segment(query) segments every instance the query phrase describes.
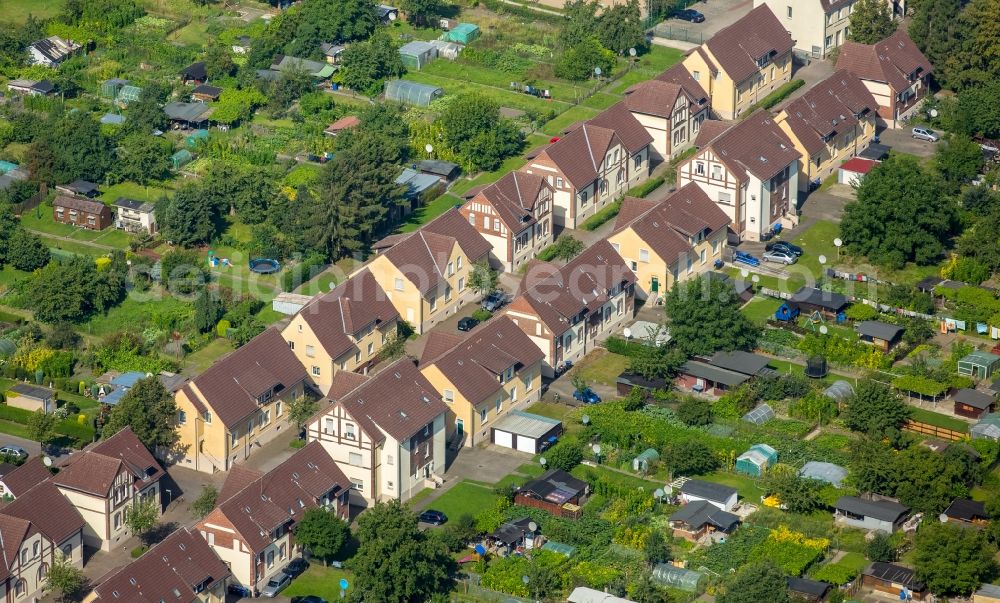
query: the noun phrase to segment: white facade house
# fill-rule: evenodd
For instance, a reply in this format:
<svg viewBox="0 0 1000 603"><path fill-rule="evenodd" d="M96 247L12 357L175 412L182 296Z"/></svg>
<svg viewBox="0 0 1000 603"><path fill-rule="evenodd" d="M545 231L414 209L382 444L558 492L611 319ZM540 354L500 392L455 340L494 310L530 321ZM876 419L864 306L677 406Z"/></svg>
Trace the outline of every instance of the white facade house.
<svg viewBox="0 0 1000 603"><path fill-rule="evenodd" d="M34 42L28 46L28 51L31 63L37 65L42 65L47 67L54 68L70 57L82 48L80 44L54 35L44 39Z"/></svg>
<svg viewBox="0 0 1000 603"><path fill-rule="evenodd" d="M724 511L731 511L736 505L738 501L738 493L736 489L720 484L696 479L692 479L685 482L681 487L679 497L684 504L699 501L705 501Z"/></svg>
<svg viewBox="0 0 1000 603"><path fill-rule="evenodd" d="M155 204L121 197L114 202L115 212L115 227L133 233L143 232L154 235L157 231L155 212Z"/></svg>
<svg viewBox="0 0 1000 603"><path fill-rule="evenodd" d="M817 59L823 59L847 40L850 32L850 18L857 0L768 0L754 0L754 8L766 4L790 33L795 42L795 50L801 54ZM904 1L886 0L891 14L895 17L901 18L905 9Z"/></svg>

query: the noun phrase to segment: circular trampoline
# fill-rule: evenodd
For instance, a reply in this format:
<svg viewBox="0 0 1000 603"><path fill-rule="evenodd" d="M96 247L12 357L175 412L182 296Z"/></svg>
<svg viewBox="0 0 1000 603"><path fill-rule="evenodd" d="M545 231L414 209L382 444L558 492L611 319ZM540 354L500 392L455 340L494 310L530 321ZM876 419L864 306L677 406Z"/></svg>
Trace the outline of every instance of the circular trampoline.
<svg viewBox="0 0 1000 603"><path fill-rule="evenodd" d="M249 269L253 272L260 274L272 274L278 272L280 269L280 263L276 260L268 258L250 259L249 265Z"/></svg>

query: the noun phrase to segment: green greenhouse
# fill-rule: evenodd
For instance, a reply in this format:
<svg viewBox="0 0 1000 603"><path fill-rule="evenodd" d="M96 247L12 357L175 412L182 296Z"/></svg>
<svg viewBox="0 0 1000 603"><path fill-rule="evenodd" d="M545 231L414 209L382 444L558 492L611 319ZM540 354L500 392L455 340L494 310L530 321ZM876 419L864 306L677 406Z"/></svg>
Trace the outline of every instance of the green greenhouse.
<svg viewBox="0 0 1000 603"><path fill-rule="evenodd" d="M439 87L422 84L407 80L400 79L387 81L385 85L385 100L400 102L420 106L427 106L434 100L443 96L443 90Z"/></svg>
<svg viewBox="0 0 1000 603"><path fill-rule="evenodd" d="M480 36L480 30L478 26L470 23L461 23L445 34L446 41L457 42L463 44L467 44L476 39Z"/></svg>
<svg viewBox="0 0 1000 603"><path fill-rule="evenodd" d="M131 85L124 85L117 94L117 101L122 104L126 105L139 99L142 89L139 87Z"/></svg>
<svg viewBox="0 0 1000 603"><path fill-rule="evenodd" d="M688 592L696 592L704 578L704 574L696 571L680 568L667 564L662 563L656 565L652 572L652 580L664 586L677 589Z"/></svg>
<svg viewBox="0 0 1000 603"><path fill-rule="evenodd" d="M766 444L755 444L737 458L735 464L735 472L758 477L763 475L769 467L773 466L777 462L778 454L774 448Z"/></svg>
<svg viewBox="0 0 1000 603"><path fill-rule="evenodd" d="M186 145L189 147L195 147L200 142L207 142L209 138L209 131L204 129L197 129L190 134L186 139Z"/></svg>
<svg viewBox="0 0 1000 603"><path fill-rule="evenodd" d="M185 149L181 149L171 156L171 162L174 170L178 169L191 162L194 158L193 154L189 151Z"/></svg>
<svg viewBox="0 0 1000 603"><path fill-rule="evenodd" d="M649 472L650 464L654 463L660 459L660 455L655 449L649 448L637 456L633 461L633 471L646 473L645 472Z"/></svg>
<svg viewBox="0 0 1000 603"><path fill-rule="evenodd" d="M106 98L115 99L118 95L122 88L130 83L128 79L113 78L102 83L101 88L101 95Z"/></svg>

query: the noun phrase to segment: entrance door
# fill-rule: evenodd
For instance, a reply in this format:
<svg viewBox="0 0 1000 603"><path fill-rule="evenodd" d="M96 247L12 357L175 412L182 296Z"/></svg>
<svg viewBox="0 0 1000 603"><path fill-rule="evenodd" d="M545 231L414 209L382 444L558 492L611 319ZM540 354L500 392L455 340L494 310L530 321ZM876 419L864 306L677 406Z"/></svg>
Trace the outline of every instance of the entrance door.
<svg viewBox="0 0 1000 603"><path fill-rule="evenodd" d="M658 277L654 276L652 277L651 286L651 292L653 293L657 293L659 288L659 282Z"/></svg>
<svg viewBox="0 0 1000 603"><path fill-rule="evenodd" d="M456 420L456 430L458 438L464 436L464 421L460 418Z"/></svg>

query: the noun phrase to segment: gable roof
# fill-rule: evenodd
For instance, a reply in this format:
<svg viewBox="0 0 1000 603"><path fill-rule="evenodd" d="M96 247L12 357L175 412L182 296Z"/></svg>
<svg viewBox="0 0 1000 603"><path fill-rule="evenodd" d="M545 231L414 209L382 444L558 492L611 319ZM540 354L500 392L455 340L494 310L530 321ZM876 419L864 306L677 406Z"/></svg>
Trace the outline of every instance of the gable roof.
<svg viewBox="0 0 1000 603"><path fill-rule="evenodd" d="M379 442L384 440L383 432L398 441L407 440L448 409L431 383L423 376L410 359L403 358L384 369L353 390L341 396L337 401L361 426L373 441Z"/></svg>
<svg viewBox="0 0 1000 603"><path fill-rule="evenodd" d="M465 338L460 335L451 333L441 330L431 330L427 335L425 339L425 345L418 362L418 366L422 366L435 360L462 342Z"/></svg>
<svg viewBox="0 0 1000 603"><path fill-rule="evenodd" d="M275 327L270 327L246 344L219 360L183 388L190 399L199 398L196 406L206 403L227 428L258 411L257 398L272 390L278 395L308 378L305 370ZM194 392L194 386L202 394L200 399Z"/></svg>
<svg viewBox="0 0 1000 603"><path fill-rule="evenodd" d="M179 73L184 79L205 80L207 77L206 63L202 61L195 62L182 69Z"/></svg>
<svg viewBox="0 0 1000 603"><path fill-rule="evenodd" d="M512 368L516 371L540 361L544 358L544 353L523 331L506 316L501 316L477 328L466 338L449 351L432 362L462 395L473 404L477 404L502 388L501 375L508 369Z"/></svg>
<svg viewBox="0 0 1000 603"><path fill-rule="evenodd" d="M842 510L857 515L895 523L909 512L910 508L895 502L886 500L870 501L854 496L842 496L836 502L834 506L836 510Z"/></svg>
<svg viewBox="0 0 1000 603"><path fill-rule="evenodd" d="M58 195L53 202L53 206L58 207L64 207L68 209L80 211L95 214L100 214L108 210L107 206L101 202L77 197L73 197L62 195Z"/></svg>
<svg viewBox="0 0 1000 603"><path fill-rule="evenodd" d="M422 295L427 293L444 281L444 272L454 245L458 245L465 255L468 262L473 263L485 257L492 248L491 244L458 212L457 208L452 208L410 235L391 235L373 245L374 249L388 247L382 254L416 286Z"/></svg>
<svg viewBox="0 0 1000 603"><path fill-rule="evenodd" d="M163 469L129 427L125 427L113 436L87 448L81 453L69 457L58 472L51 480L59 486L107 498L115 479L124 469L133 476L133 488L142 489L154 482L164 475Z"/></svg>
<svg viewBox="0 0 1000 603"><path fill-rule="evenodd" d="M849 304L847 297L842 294L828 291L824 291L816 288L803 286L790 297L786 302L790 305L801 304L819 307L835 312L839 311Z"/></svg>
<svg viewBox="0 0 1000 603"><path fill-rule="evenodd" d="M127 565L108 573L94 589L98 601L132 601L138 603L159 603L165 601L177 603L191 603L201 600L197 593L210 589L232 574L228 567L199 533L185 527L173 532L143 555Z"/></svg>
<svg viewBox="0 0 1000 603"><path fill-rule="evenodd" d="M143 213L152 213L155 209L155 204L148 202L144 202L124 197L118 197L114 204L115 207L124 208Z"/></svg>
<svg viewBox="0 0 1000 603"><path fill-rule="evenodd" d="M633 116L625 101L616 104L591 119L587 123L612 130L616 133L629 153L635 153L652 143L653 138L637 119Z"/></svg>
<svg viewBox="0 0 1000 603"><path fill-rule="evenodd" d="M837 70L844 69L863 79L888 83L896 92L908 88L914 81L911 76L917 80L933 72L933 67L908 36L904 28L900 28L887 38L872 45L868 45L847 41L840 48L837 64Z"/></svg>
<svg viewBox="0 0 1000 603"><path fill-rule="evenodd" d="M873 320L859 322L856 327L859 334L865 336L888 341L892 341L901 336L904 330L901 326Z"/></svg>
<svg viewBox="0 0 1000 603"><path fill-rule="evenodd" d="M0 550L0 578L9 577L11 569L16 563L18 552L23 541L31 528L30 522L24 519L0 513Z"/></svg>
<svg viewBox="0 0 1000 603"><path fill-rule="evenodd" d="M542 192L547 189L551 191L551 187L541 175L517 171L507 173L497 181L479 190L475 197L481 197L486 201L496 210L497 214L511 232L517 233L535 223L534 209L537 201Z"/></svg>
<svg viewBox="0 0 1000 603"><path fill-rule="evenodd" d="M352 484L317 440L309 443L273 469L250 482L226 499L219 501L217 508L230 522L252 551L259 554L271 541L271 533L275 528L300 519L306 509L318 506L317 500L330 493L334 497ZM223 488L228 492L236 488Z"/></svg>
<svg viewBox="0 0 1000 603"><path fill-rule="evenodd" d="M194 88L191 92L192 95L201 95L209 97L218 98L224 90L218 87L212 86L205 84L200 84Z"/></svg>
<svg viewBox="0 0 1000 603"><path fill-rule="evenodd" d="M52 476L52 473L44 466L41 456L28 459L24 464L3 475L2 480L8 492L15 497L19 496Z"/></svg>
<svg viewBox="0 0 1000 603"><path fill-rule="evenodd" d="M594 311L609 300L608 291L623 283L632 285L635 281L635 275L607 240L600 240L561 268L542 262L535 263L521 283L519 294L535 311L542 322L547 326L554 336L561 334L573 324L573 319L582 313Z"/></svg>
<svg viewBox="0 0 1000 603"><path fill-rule="evenodd" d="M682 63L677 63L660 74L654 79L664 82L679 85L687 96L699 106L703 105L708 102L709 96L705 90L684 66Z"/></svg>
<svg viewBox="0 0 1000 603"><path fill-rule="evenodd" d="M882 562L873 562L864 570L863 574L883 580L903 585L912 590L918 591L922 591L927 587L924 583L916 579L914 570L897 564Z"/></svg>
<svg viewBox="0 0 1000 603"><path fill-rule="evenodd" d="M359 126L361 123L361 119L353 115L348 115L337 120L330 124L324 131L326 134L333 134Z"/></svg>
<svg viewBox="0 0 1000 603"><path fill-rule="evenodd" d="M701 126L694 141L694 146L700 148L707 145L713 140L725 132L731 127L730 123L718 120L710 119L705 119L701 124Z"/></svg>
<svg viewBox="0 0 1000 603"><path fill-rule="evenodd" d="M758 72L757 60L764 58L770 60L791 50L794 43L789 33L766 4L761 4L734 23L720 30L704 43L724 71L737 83Z"/></svg>
<svg viewBox="0 0 1000 603"><path fill-rule="evenodd" d="M824 582L790 576L786 579L788 587L791 592L805 595L822 599L832 587L830 584Z"/></svg>
<svg viewBox="0 0 1000 603"><path fill-rule="evenodd" d="M625 145L612 129L585 122L549 146L543 151L549 158L576 188L583 188L596 180L600 166L609 148L615 143Z"/></svg>
<svg viewBox="0 0 1000 603"><path fill-rule="evenodd" d="M41 386L35 385L28 383L17 383L10 387L8 391L12 391L21 396L27 397L39 400L47 400L53 398L55 394L54 390Z"/></svg>
<svg viewBox="0 0 1000 603"><path fill-rule="evenodd" d="M708 145L715 153L718 159L724 163L743 181L749 173L764 181L771 179L800 158L801 154L795 149L792 142L776 123L770 113L765 110L760 109L716 137Z"/></svg>
<svg viewBox="0 0 1000 603"><path fill-rule="evenodd" d="M523 485L519 491L531 493L540 499L561 504L581 495L587 490L589 484L560 469L551 469L539 477Z"/></svg>
<svg viewBox="0 0 1000 603"><path fill-rule="evenodd" d="M982 502L965 499L955 499L942 514L948 517L966 521L971 521L979 519L988 519L989 515L986 511L984 503Z"/></svg>
<svg viewBox="0 0 1000 603"><path fill-rule="evenodd" d="M51 480L46 480L19 496L0 510L0 514L16 517L30 522L43 534L57 545L84 527L85 521L77 509L60 492Z"/></svg>
<svg viewBox="0 0 1000 603"><path fill-rule="evenodd" d="M856 75L842 69L809 89L805 94L789 103L783 110L789 128L810 154L815 154L825 149L827 142L840 134L852 130L859 122L860 117L877 112L878 105L874 97Z"/></svg>
<svg viewBox="0 0 1000 603"><path fill-rule="evenodd" d="M680 492L684 494L715 502L723 503L727 502L732 495L737 493L736 489L722 484L696 479L692 479L685 482L681 487Z"/></svg>
<svg viewBox="0 0 1000 603"><path fill-rule="evenodd" d="M709 361L711 365L732 371L747 375L757 375L765 372L770 361L768 357L740 350L733 351L718 351L713 354Z"/></svg>
<svg viewBox="0 0 1000 603"><path fill-rule="evenodd" d="M740 522L739 517L720 509L706 500L698 500L687 503L681 507L669 517L669 521L675 521L682 522L694 528L698 528L707 524L724 531L729 531Z"/></svg>
<svg viewBox="0 0 1000 603"><path fill-rule="evenodd" d="M636 84L625 90L625 97L624 104L632 112L655 116L663 118L671 118L677 97L683 93L682 87L677 84L654 79Z"/></svg>
<svg viewBox="0 0 1000 603"><path fill-rule="evenodd" d="M704 232L706 237L728 227L731 221L718 205L712 201L702 189L692 182L658 202L629 198L625 199L615 225L615 232L629 228L669 265L693 250L693 245L689 240Z"/></svg>
<svg viewBox="0 0 1000 603"><path fill-rule="evenodd" d="M376 326L398 319L399 313L368 268L363 270L325 294L315 297L298 312L316 336L320 344L333 359L338 358L356 347L353 336L370 326Z"/></svg>
<svg viewBox="0 0 1000 603"><path fill-rule="evenodd" d="M60 62L77 50L81 48L81 45L71 40L66 39L54 35L47 38L36 41L29 45L36 50L47 59L52 62Z"/></svg>
<svg viewBox="0 0 1000 603"><path fill-rule="evenodd" d="M981 410L987 410L996 403L996 398L992 395L974 389L964 388L957 391L954 396L955 402L968 405Z"/></svg>

